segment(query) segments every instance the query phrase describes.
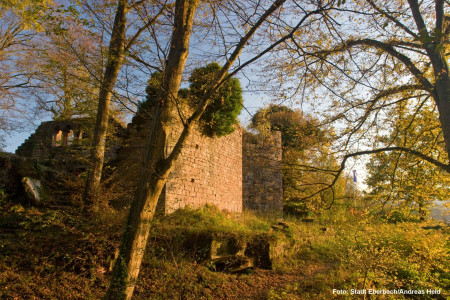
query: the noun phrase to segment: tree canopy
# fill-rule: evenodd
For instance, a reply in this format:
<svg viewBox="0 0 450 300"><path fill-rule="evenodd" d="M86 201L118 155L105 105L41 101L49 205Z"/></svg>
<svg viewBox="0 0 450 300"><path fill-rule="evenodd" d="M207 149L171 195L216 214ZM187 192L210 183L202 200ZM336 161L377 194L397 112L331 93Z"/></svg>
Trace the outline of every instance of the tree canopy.
<svg viewBox="0 0 450 300"><path fill-rule="evenodd" d="M235 126L239 122L237 118L243 106L242 92L238 78L230 78L221 85L221 86L211 97L210 102L200 120L200 127L204 134L211 137L220 137L234 132ZM202 97L212 86L214 80L221 68L218 63L211 63L203 67L194 69L189 79L190 84L188 88L179 90L178 97L178 101L191 108L189 110L195 109ZM140 102L137 113L133 118L133 123L137 124L141 124L149 119L152 108L158 105L158 97L161 90L162 76L161 72L155 72L150 76L146 90L147 95L144 101Z"/></svg>
<svg viewBox="0 0 450 300"><path fill-rule="evenodd" d="M3 15L5 10L9 10L19 17L22 21L22 26L25 28L35 28L42 29L41 24L42 18L44 17L47 10L53 4L53 0L0 0L0 9Z"/></svg>
<svg viewBox="0 0 450 300"><path fill-rule="evenodd" d="M448 36L450 32L450 23L448 19L448 3L443 0L419 2L415 0L402 1L366 0L357 2L340 1L321 22L311 22L309 28L298 31L292 39L287 41L267 64L267 68L281 68L275 73L278 77L267 79L263 84L270 84L269 80L275 79L282 88L277 88L282 96L309 103L323 118L324 123L335 123L339 129L337 136L343 153L349 154L372 148L371 139L388 127L390 118L389 109L399 102L411 103L416 98L428 105L435 104L438 112L437 116L444 138L447 153L450 153L450 122L449 95L450 83L448 65ZM435 166L450 171L449 162L441 157L439 160L429 159ZM426 155L416 153L424 160Z"/></svg>
<svg viewBox="0 0 450 300"><path fill-rule="evenodd" d="M284 212L290 214L305 214L309 212L317 213L334 203L335 199L342 198L345 192L345 179L340 179L331 190L323 190L324 186L332 184L334 177L329 171L337 167L337 160L331 153L330 147L333 134L332 129L319 128L320 121L297 110L293 110L286 106L273 104L265 108L259 109L251 120L251 127L264 134L268 131L280 131L282 140L282 154Z"/></svg>
<svg viewBox="0 0 450 300"><path fill-rule="evenodd" d="M439 168L409 153L395 152L381 152L373 155L367 166L369 175L366 182L370 189L365 200L370 201L378 207L390 212L404 209L405 215L414 218L424 217L431 206L431 202L437 200L447 200L450 190L450 174ZM377 138L375 142L385 146L398 146L415 149L435 159L445 160L447 155L435 108L427 106L421 109L420 113L415 113L414 107L409 107L401 102L394 109L392 122L394 126L390 132Z"/></svg>
<svg viewBox="0 0 450 300"><path fill-rule="evenodd" d="M303 151L321 143L326 144L329 138L329 134L319 127L320 122L312 117L304 114L298 110L294 110L286 106L272 104L265 108L259 109L254 115L251 120L251 127L257 129L266 126L269 126L271 131L281 131L283 147L288 148L292 148L298 151Z"/></svg>
<svg viewBox="0 0 450 300"><path fill-rule="evenodd" d="M238 117L243 106L242 91L238 78L229 78L221 85L211 97L210 101L203 114L200 120L201 125L205 133L209 136L223 136L231 133L235 130L234 125L238 124ZM189 105L194 108L198 105L205 94L212 86L221 69L219 63L211 63L204 67L195 69L189 79L190 83L188 99Z"/></svg>

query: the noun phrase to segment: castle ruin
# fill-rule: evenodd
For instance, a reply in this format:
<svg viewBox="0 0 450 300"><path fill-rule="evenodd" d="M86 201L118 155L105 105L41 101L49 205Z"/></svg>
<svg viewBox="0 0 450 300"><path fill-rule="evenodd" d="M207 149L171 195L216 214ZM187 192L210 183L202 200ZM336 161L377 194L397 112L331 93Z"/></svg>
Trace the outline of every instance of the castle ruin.
<svg viewBox="0 0 450 300"><path fill-rule="evenodd" d="M207 204L216 205L219 209L235 212L250 210L260 214L282 217L282 198L283 194L281 164L282 155L281 144L281 132L276 132L268 137L260 137L237 127L234 133L220 138L207 137L197 130L191 134L169 177L158 204L158 209L167 214L185 206L196 208ZM62 159L60 155L54 155L64 149L73 147L76 142L89 134L85 128L86 119L76 119L45 122L40 125L34 134L16 150L17 155L36 159L40 161ZM132 197L139 173L146 135L148 135L148 128L129 124L127 128L116 130L121 136L118 143L110 146L106 156L120 168L127 168L129 173L121 176L121 180L126 180L130 190L128 197ZM172 133L168 138L167 154L171 151L183 127L174 125ZM125 131L127 138L123 138Z"/></svg>

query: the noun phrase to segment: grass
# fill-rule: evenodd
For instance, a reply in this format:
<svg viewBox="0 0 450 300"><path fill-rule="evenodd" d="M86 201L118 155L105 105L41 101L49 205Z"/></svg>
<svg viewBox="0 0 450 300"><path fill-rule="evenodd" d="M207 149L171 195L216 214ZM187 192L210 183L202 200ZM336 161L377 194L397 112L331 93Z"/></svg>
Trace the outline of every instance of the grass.
<svg viewBox="0 0 450 300"><path fill-rule="evenodd" d="M320 233L320 224L310 225L300 225L299 230L304 230L304 239L296 241L296 253L290 259L295 261L306 271L304 280L287 285L281 288L273 288L269 293L268 299L329 299L334 296L331 290L338 289L349 291L353 289L400 290L422 290L435 289L440 290L441 295L420 295L420 299L449 299L450 276L448 227L438 230L429 230L423 229L428 224L408 223L389 224L376 219L350 217L354 223L336 222L331 218L326 232ZM381 299L406 299L412 296L396 295L392 296L376 296ZM352 299L356 296L348 295L339 297ZM315 272L321 268L327 272Z"/></svg>
<svg viewBox="0 0 450 300"><path fill-rule="evenodd" d="M164 218L154 219L147 251L135 293L135 299L328 299L338 296L332 294L332 289L441 289L441 295L423 295L420 299L447 299L450 282L448 227L436 230L422 229L427 224L402 222L391 224L367 216L358 211L346 210L324 214L314 223L302 223L294 218L285 220L281 225L273 220L260 219L251 214L237 215L224 213L211 206L200 210L182 209ZM2 200L0 207L0 299L100 299L106 290L115 253L120 241L120 233L125 221L125 212L106 210L94 217L84 215L79 208L69 207L56 209L23 207ZM209 271L186 247L186 241L193 237L211 236L234 237L245 240L261 235L272 241L273 270L263 270L255 269L253 273L237 275ZM400 299L409 297L396 295L393 299ZM389 296L380 296L379 299L390 299Z"/></svg>

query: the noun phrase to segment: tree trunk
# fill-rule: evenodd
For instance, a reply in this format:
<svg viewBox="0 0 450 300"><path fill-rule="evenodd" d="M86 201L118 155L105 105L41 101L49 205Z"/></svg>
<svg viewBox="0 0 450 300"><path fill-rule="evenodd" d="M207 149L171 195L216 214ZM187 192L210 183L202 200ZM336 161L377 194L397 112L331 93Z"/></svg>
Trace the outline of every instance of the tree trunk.
<svg viewBox="0 0 450 300"><path fill-rule="evenodd" d="M170 154L166 153L166 139L170 132L172 125L175 106L184 67L188 54L189 42L194 15L200 0L177 0L175 4L175 10L174 29L172 34L171 45L162 83L158 104L154 109L152 115L152 122L150 134L147 140L145 153L135 198L131 206L118 257L115 263L111 280L105 299L131 299L147 243L151 220L154 215L158 199L171 171L173 164L178 158L191 131L198 121L208 104L210 97L220 85L226 73L254 33L269 16L283 4L286 0L276 0L266 11L240 41L220 72L213 87L206 93L201 102L193 114L184 125L184 128Z"/></svg>
<svg viewBox="0 0 450 300"><path fill-rule="evenodd" d="M445 39L448 34L444 30L445 19L444 2L443 0L436 0L435 3L436 19L434 31L434 35L430 35L429 31L421 13L418 0L408 0L411 12L419 33L418 35L422 41L422 44L429 58L433 68L435 80L433 94L432 94L439 112L439 118L443 132L448 157L450 160L450 80L449 67L447 62L443 45Z"/></svg>
<svg viewBox="0 0 450 300"><path fill-rule="evenodd" d="M98 209L98 203L97 199L102 173L109 117L109 108L113 89L124 58L125 37L126 29L126 17L128 10L128 4L127 0L119 0L115 17L109 48L107 61L99 93L99 97L98 108L91 152L91 165L86 182L85 191L83 197L84 202L87 208L94 211Z"/></svg>
<svg viewBox="0 0 450 300"><path fill-rule="evenodd" d="M165 151L166 147L166 138L170 132L174 102L177 96L186 60L188 56L189 41L194 16L199 0L177 0L175 6L175 14L174 27L168 59L164 74L159 104L153 111L153 116L150 135L147 141L145 154L135 198L131 207L119 254L114 267L109 288L104 299L130 299L132 296L146 246L150 227L150 222L154 215L158 199L170 173L174 159L167 159Z"/></svg>
<svg viewBox="0 0 450 300"><path fill-rule="evenodd" d="M435 51L438 49L434 49L429 51L429 55L435 56L431 58L432 64L434 68L435 78L435 94L434 98L439 112L439 118L443 132L444 140L445 141L448 158L450 161L450 81L449 70L443 51Z"/></svg>

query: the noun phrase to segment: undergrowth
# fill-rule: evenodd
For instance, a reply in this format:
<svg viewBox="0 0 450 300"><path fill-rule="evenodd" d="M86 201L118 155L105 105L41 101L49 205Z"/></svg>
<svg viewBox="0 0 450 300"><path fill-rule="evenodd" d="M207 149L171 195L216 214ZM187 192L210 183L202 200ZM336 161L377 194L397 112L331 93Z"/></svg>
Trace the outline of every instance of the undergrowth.
<svg viewBox="0 0 450 300"><path fill-rule="evenodd" d="M347 290L354 289L412 289L416 290L437 289L441 291L441 295L421 295L420 299L446 299L450 282L448 228L425 229L427 224L402 222L393 225L370 217L358 211L350 210L335 212L318 217L314 223L303 223L295 218L287 219L281 222L259 218L251 214L236 215L224 213L213 207L195 210L186 208L165 217L157 218L153 222L146 254L135 293L135 299L322 299L354 297L333 295L333 289ZM100 299L106 290L125 219L126 212L106 209L97 215L86 215L77 207L53 208L25 208L2 200L0 207L0 299ZM199 239L210 237L234 237L244 240L263 236L271 241L271 251L274 270L256 270L252 273L238 275L214 272L205 267L192 253L192 237ZM401 299L409 296L378 296L377 299Z"/></svg>
<svg viewBox="0 0 450 300"><path fill-rule="evenodd" d="M427 223L410 223L406 222L395 224L386 223L381 220L362 216L356 217L351 211L344 217L329 216L328 222L322 217L322 224L296 225L297 230L304 233L297 236L295 254L291 255L288 260L301 267L305 276L304 280L288 284L282 288L272 288L268 295L268 299L329 299L333 297L353 299L357 297L368 299L406 299L410 298L431 299L448 299L450 283L450 267L449 258L450 246L448 236L449 228L445 227L434 229L427 229ZM425 294L417 295L368 295L370 289L380 291L407 290L414 290ZM352 295L352 289L366 291L366 295ZM333 289L346 291L347 295L333 293ZM289 270L289 265L279 264L283 271ZM427 290L437 290L440 294L427 294ZM316 271L322 268L327 272Z"/></svg>

